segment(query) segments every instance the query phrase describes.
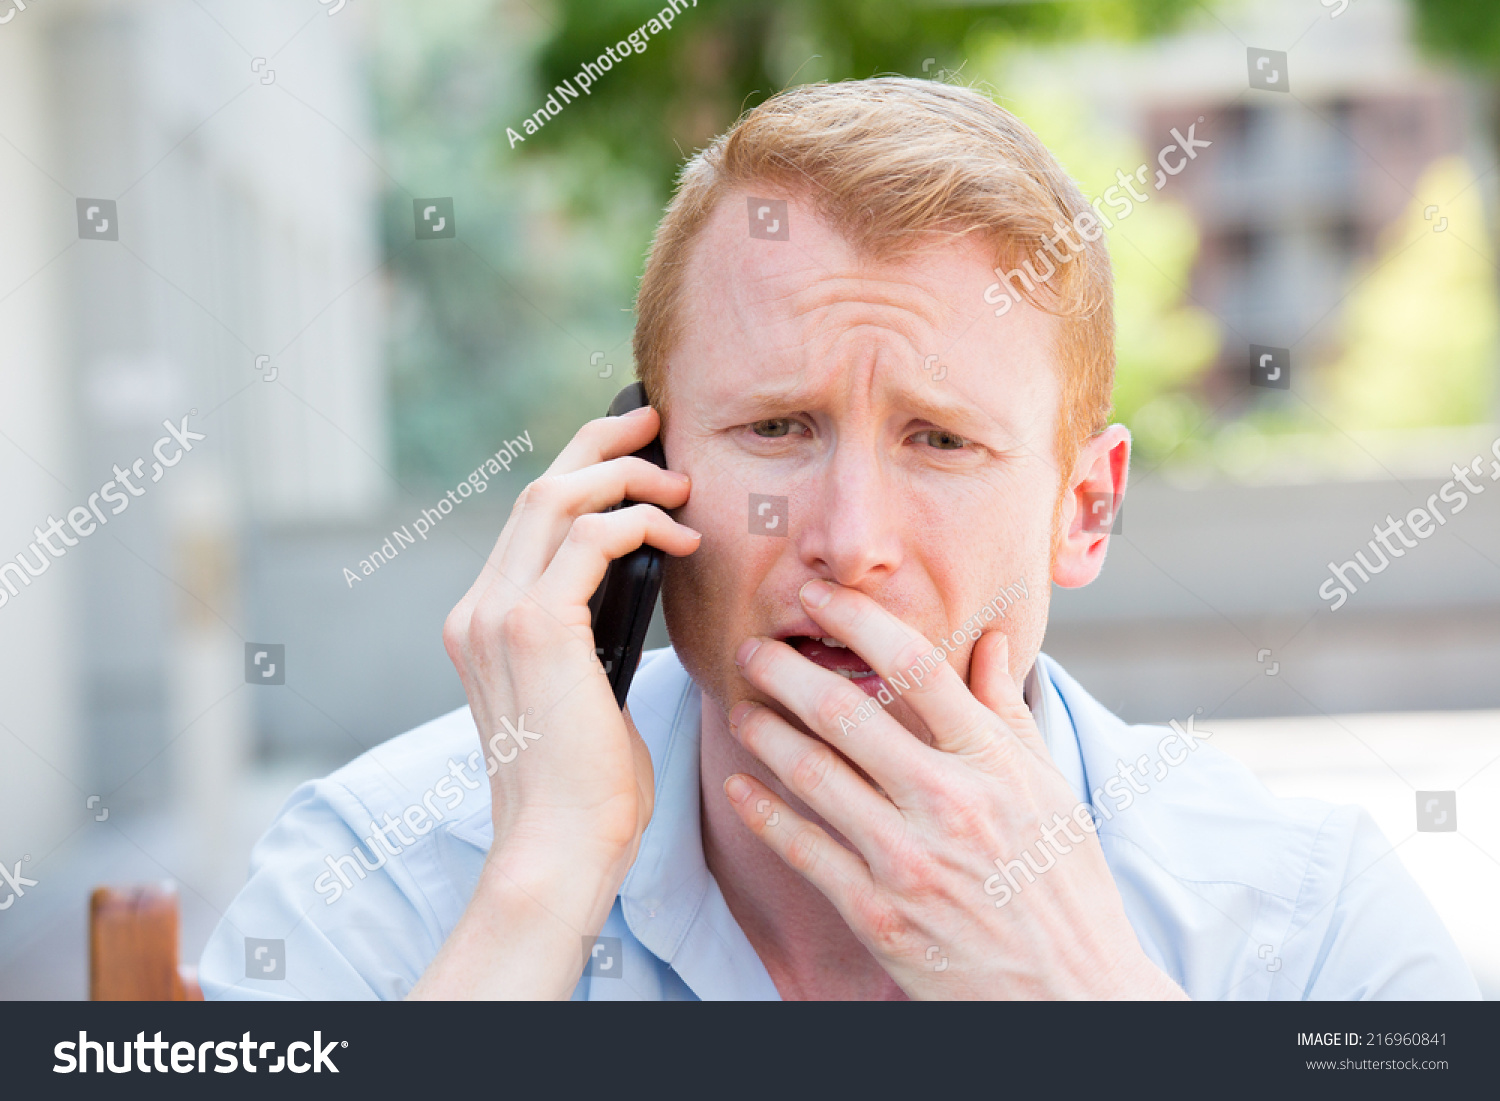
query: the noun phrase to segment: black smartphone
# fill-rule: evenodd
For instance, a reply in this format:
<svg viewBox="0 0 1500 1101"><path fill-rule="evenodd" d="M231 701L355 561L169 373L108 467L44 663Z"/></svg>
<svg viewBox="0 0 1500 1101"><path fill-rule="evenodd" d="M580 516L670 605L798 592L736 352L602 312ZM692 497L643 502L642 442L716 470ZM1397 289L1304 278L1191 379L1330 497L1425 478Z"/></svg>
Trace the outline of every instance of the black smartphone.
<svg viewBox="0 0 1500 1101"><path fill-rule="evenodd" d="M599 587L590 598L591 626L599 658L610 681L617 704L623 709L631 682L638 666L647 632L660 590L663 552L648 545L643 546L611 562ZM619 416L648 404L643 385L636 381L620 391L608 407L608 415ZM633 454L665 468L667 464L659 436ZM627 499L611 507L610 511L635 503Z"/></svg>

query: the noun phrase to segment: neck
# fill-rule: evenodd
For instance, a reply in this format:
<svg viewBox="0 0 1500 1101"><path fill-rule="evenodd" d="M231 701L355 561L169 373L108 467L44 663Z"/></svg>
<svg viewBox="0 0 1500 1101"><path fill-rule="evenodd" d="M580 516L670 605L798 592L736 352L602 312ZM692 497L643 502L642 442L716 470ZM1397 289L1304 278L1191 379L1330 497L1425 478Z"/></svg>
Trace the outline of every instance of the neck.
<svg viewBox="0 0 1500 1101"><path fill-rule="evenodd" d="M853 933L833 905L819 890L795 872L745 827L721 790L726 778L737 771L757 777L811 822L828 829L825 823L788 793L774 775L744 749L730 733L725 712L704 695L702 704L700 773L702 838L705 859L729 908L785 1000L851 999L868 1000L901 1000L906 996Z"/></svg>

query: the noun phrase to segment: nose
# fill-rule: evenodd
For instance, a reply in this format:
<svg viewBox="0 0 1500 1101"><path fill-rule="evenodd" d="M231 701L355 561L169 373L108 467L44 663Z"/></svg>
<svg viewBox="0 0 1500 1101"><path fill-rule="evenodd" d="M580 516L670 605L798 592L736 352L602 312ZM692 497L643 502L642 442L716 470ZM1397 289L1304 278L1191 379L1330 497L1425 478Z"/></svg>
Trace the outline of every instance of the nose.
<svg viewBox="0 0 1500 1101"><path fill-rule="evenodd" d="M828 462L815 471L799 496L805 501L803 522L793 529L798 532L798 554L812 571L847 587L860 587L885 581L901 567L903 552L903 520L899 498L888 468L869 441L839 441Z"/></svg>

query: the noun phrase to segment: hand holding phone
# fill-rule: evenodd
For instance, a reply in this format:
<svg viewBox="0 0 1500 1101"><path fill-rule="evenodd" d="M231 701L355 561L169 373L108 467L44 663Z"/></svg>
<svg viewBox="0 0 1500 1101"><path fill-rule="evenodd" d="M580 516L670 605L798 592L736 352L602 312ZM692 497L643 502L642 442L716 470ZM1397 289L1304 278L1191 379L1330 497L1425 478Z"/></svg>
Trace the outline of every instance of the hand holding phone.
<svg viewBox="0 0 1500 1101"><path fill-rule="evenodd" d="M651 755L622 705L657 594L662 553L685 556L699 548L700 535L668 515L688 501L689 480L664 468L659 446L651 450L661 422L654 411L589 421L519 498L482 571L444 624L443 642L460 676L479 738L478 760L489 776L494 832L484 870L467 909L412 995L439 997L567 997L582 970L577 938L597 933L631 864L655 802ZM602 677L596 647L605 654L611 672ZM638 390L621 404L643 402Z"/></svg>

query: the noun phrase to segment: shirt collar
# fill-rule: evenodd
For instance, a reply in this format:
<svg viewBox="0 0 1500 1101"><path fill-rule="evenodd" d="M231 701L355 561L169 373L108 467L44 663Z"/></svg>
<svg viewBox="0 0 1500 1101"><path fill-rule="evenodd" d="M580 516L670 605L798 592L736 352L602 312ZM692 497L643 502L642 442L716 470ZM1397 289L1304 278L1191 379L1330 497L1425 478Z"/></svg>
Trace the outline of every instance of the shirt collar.
<svg viewBox="0 0 1500 1101"><path fill-rule="evenodd" d="M652 818L643 835L637 857L619 892L623 916L639 943L671 966L700 999L779 999L779 994L759 957L734 918L706 864L702 849L700 806L701 693L669 648L641 667L631 688L628 702L632 717L651 754L655 777L655 797Z"/></svg>
<svg viewBox="0 0 1500 1101"><path fill-rule="evenodd" d="M628 694L630 713L651 754L655 776L655 798L652 819L644 833L636 859L620 890L621 910L632 933L652 954L666 962L701 999L780 998L770 976L730 911L707 866L702 847L700 802L701 693L670 648L647 655ZM1087 800L1085 775L1074 722L1040 657L1025 680L1025 697L1054 762L1082 802Z"/></svg>
<svg viewBox="0 0 1500 1101"><path fill-rule="evenodd" d="M1024 684L1024 696L1053 762L1067 781L1080 803L1089 803L1087 780L1076 724L1059 690L1048 671L1048 658L1039 654Z"/></svg>

